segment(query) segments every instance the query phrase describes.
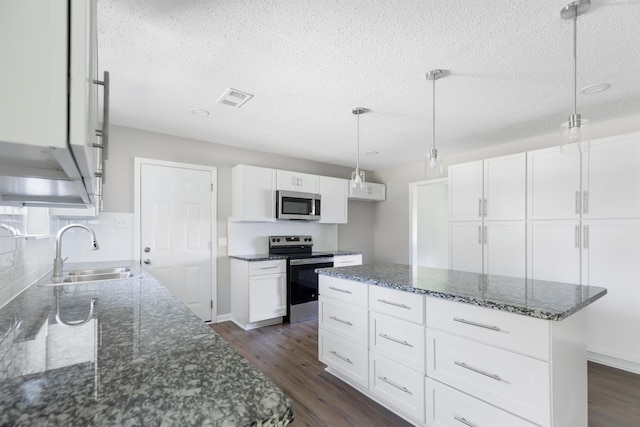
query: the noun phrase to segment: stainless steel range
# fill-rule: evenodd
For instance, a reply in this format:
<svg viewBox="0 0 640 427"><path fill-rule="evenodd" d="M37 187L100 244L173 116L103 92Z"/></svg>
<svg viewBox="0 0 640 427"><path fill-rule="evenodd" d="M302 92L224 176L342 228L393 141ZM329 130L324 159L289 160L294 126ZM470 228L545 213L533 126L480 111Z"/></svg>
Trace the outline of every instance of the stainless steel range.
<svg viewBox="0 0 640 427"><path fill-rule="evenodd" d="M312 236L305 235L301 236L269 236L269 255L287 256L287 314L284 320L293 323L314 319L318 318L318 276L315 272L315 268L333 267L333 255L325 253L312 251L313 243Z"/></svg>

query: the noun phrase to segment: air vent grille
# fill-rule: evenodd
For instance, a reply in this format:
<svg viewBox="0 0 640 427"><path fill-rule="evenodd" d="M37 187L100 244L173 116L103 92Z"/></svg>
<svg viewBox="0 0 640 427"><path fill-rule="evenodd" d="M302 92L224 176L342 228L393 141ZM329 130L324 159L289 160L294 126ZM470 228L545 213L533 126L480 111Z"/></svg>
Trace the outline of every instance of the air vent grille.
<svg viewBox="0 0 640 427"><path fill-rule="evenodd" d="M229 88L220 96L216 102L234 107L239 108L243 105L254 96L248 93L244 92L231 88Z"/></svg>

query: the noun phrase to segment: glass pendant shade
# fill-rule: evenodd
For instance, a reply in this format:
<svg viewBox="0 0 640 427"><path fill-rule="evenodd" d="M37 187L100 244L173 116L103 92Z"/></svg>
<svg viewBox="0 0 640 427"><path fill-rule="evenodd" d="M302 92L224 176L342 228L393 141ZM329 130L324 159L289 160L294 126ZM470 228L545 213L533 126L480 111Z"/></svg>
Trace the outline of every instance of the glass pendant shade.
<svg viewBox="0 0 640 427"><path fill-rule="evenodd" d="M425 175L429 177L435 177L441 175L443 171L442 159L438 156L437 149L431 149L425 160Z"/></svg>
<svg viewBox="0 0 640 427"><path fill-rule="evenodd" d="M560 151L564 154L571 154L589 150L590 146L590 141L588 129L589 120L581 119L579 114L570 116L569 121L561 123L561 140Z"/></svg>
<svg viewBox="0 0 640 427"><path fill-rule="evenodd" d="M361 107L357 107L352 110L353 114L357 115L358 119L357 124L357 149L356 166L355 170L351 173L351 183L352 188L356 188L363 189L365 186L365 173L359 169L359 154L360 134L360 130L359 121L360 115L368 111L367 109Z"/></svg>
<svg viewBox="0 0 640 427"><path fill-rule="evenodd" d="M357 168L356 170L352 172L351 177L351 184L353 188L357 188L361 189L364 188L365 184L365 175L364 171L361 171Z"/></svg>

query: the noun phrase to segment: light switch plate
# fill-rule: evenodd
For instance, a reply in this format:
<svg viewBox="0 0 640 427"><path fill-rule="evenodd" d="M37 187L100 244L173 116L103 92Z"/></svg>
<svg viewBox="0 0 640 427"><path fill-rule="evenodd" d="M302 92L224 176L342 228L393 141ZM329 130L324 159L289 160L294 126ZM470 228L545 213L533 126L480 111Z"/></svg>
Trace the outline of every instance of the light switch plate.
<svg viewBox="0 0 640 427"><path fill-rule="evenodd" d="M218 240L218 246L221 247L226 247L227 245L227 238L225 237L219 237Z"/></svg>

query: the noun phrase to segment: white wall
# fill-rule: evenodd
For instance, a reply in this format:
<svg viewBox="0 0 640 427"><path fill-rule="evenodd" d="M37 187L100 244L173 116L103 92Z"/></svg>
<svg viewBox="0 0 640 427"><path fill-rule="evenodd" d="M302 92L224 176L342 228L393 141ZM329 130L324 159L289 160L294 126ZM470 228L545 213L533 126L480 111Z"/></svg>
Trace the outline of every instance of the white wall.
<svg viewBox="0 0 640 427"><path fill-rule="evenodd" d="M387 184L387 201L374 204L374 218L375 222L374 233L374 262L392 262L406 264L410 264L410 244L409 183L414 182L424 181L424 163L420 162L375 172L372 180ZM446 170L448 165L463 163L475 160L500 156L554 146L560 142L560 131L547 134L451 156L446 155L446 140L438 143L439 152L443 155L443 166ZM591 124L590 132L592 139L621 134L640 131L640 115Z"/></svg>

